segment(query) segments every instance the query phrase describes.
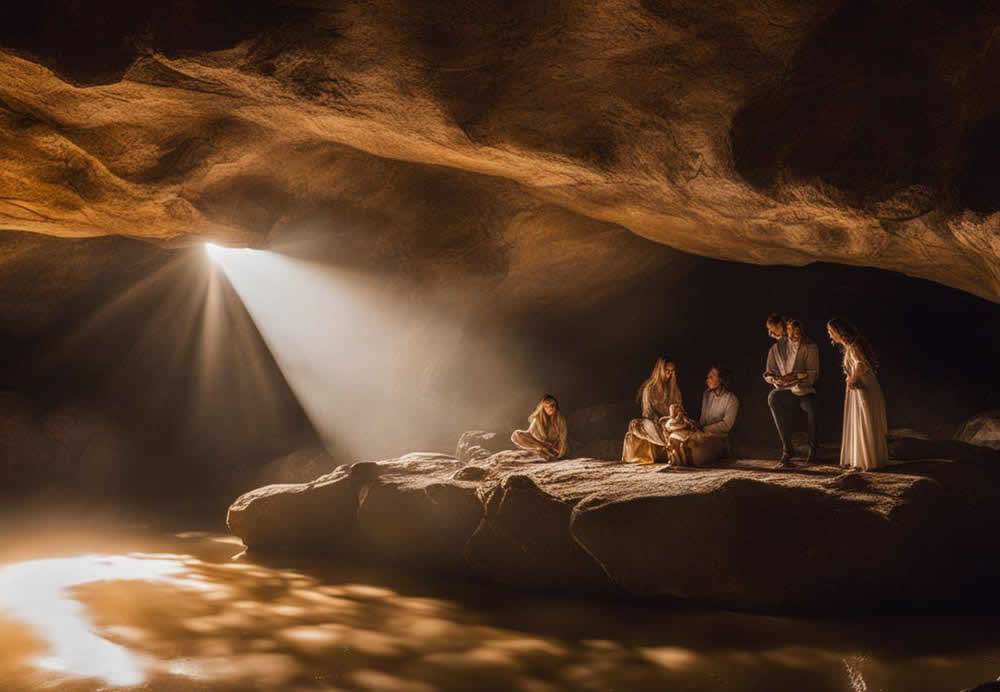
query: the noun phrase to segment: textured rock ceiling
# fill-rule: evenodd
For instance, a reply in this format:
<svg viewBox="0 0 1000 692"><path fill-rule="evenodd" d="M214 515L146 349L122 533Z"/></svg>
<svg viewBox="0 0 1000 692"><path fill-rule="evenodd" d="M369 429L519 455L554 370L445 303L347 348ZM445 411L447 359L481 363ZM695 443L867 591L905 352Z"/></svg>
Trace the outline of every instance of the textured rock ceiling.
<svg viewBox="0 0 1000 692"><path fill-rule="evenodd" d="M284 231L308 227L342 235L346 261L384 265L387 259L418 272L441 272L458 265L491 275L543 275L587 252L587 238L628 231L691 253L745 262L800 265L818 260L872 266L924 277L1000 302L1000 89L1000 11L987 2L938 3L930 0L863 2L600 0L525 0L409 2L174 0L161 3L39 0L0 8L0 228L64 236L130 235L178 245L206 238L264 246ZM602 278L620 276L641 253L627 250ZM594 247L614 258L613 244Z"/></svg>

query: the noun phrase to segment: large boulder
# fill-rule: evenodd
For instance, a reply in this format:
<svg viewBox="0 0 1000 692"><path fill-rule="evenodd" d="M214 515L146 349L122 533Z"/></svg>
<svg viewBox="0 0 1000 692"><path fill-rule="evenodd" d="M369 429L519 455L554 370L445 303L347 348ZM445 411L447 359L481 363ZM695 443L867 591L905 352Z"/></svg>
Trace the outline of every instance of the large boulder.
<svg viewBox="0 0 1000 692"><path fill-rule="evenodd" d="M510 583L533 586L557 586L563 589L578 589L609 585L606 575L566 530L573 510L573 503L554 496L540 488L530 473L513 473L502 476L499 483L483 489L484 518L468 542L467 557L472 568L488 577Z"/></svg>
<svg viewBox="0 0 1000 692"><path fill-rule="evenodd" d="M1000 449L1000 409L995 409L978 414L966 421L960 428L955 437L956 440L970 444L988 447L994 449Z"/></svg>
<svg viewBox="0 0 1000 692"><path fill-rule="evenodd" d="M355 556L428 569L485 576L509 586L572 588L656 598L673 597L762 610L841 609L895 603L925 603L989 595L993 578L1000 566L1000 518L994 510L1000 498L1000 454L963 444L964 457L897 465L877 473L846 473L834 466L815 466L797 471L775 471L762 462L737 461L727 468L677 470L588 459L543 463L525 452L503 451L469 466L451 456L417 454L340 469L311 483L270 486L243 495L230 507L229 528L253 550L296 549L338 558Z"/></svg>
<svg viewBox="0 0 1000 692"><path fill-rule="evenodd" d="M484 510L477 496L477 485L473 483L449 480L460 464L454 457L434 454L410 454L391 464L381 464L359 491L357 517L362 549L382 561L417 565L437 571L459 572L464 563L464 553L469 537L480 523Z"/></svg>
<svg viewBox="0 0 1000 692"><path fill-rule="evenodd" d="M341 467L309 483L269 485L241 495L229 508L227 520L230 531L241 538L248 548L276 552L312 552L341 553L356 549L359 536L357 521L358 494L363 482L353 478L351 468Z"/></svg>
<svg viewBox="0 0 1000 692"><path fill-rule="evenodd" d="M909 536L892 516L906 493L933 501L932 481L923 477L910 480L849 478L856 483L841 488L837 475L821 480L813 476L756 474L721 469L713 473L684 474L620 498L591 497L577 505L571 525L572 534L627 592L650 596L670 596L764 608L850 602L856 597L872 598L890 583L898 596L906 574L920 566L927 534ZM894 545L893 559L884 558L885 545Z"/></svg>

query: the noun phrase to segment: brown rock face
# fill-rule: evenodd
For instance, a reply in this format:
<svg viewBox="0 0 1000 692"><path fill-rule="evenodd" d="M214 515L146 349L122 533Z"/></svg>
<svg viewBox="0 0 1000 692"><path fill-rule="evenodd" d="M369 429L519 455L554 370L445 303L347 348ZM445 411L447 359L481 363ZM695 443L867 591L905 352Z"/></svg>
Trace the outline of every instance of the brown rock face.
<svg viewBox="0 0 1000 692"><path fill-rule="evenodd" d="M927 278L1000 302L1000 197L996 192L1000 99L993 83L1000 58L1000 14L987 2L948 7L928 0L906 3L695 2L627 1L486 2L265 3L179 1L152 3L54 1L10 4L0 14L0 228L66 236L129 235L174 244L206 239L265 246L304 226L338 238L346 262L376 266L399 258L413 275L438 276L459 265L487 278L537 275L559 263L537 260L537 248L564 259L620 246L624 230L688 252L750 263L799 265L819 261L878 267ZM626 251L593 280L643 272L643 262Z"/></svg>
<svg viewBox="0 0 1000 692"><path fill-rule="evenodd" d="M1000 449L1000 410L993 410L981 413L971 418L963 424L956 435L956 439L962 442L996 449Z"/></svg>
<svg viewBox="0 0 1000 692"><path fill-rule="evenodd" d="M493 579L504 585L593 590L647 597L675 597L764 610L831 609L942 602L983 595L992 590L1000 528L995 510L1000 469L995 451L952 443L945 461L909 463L877 473L844 474L836 467L818 466L796 472L776 472L760 461L736 461L730 468L683 470L582 459L540 464L528 452L500 452L471 466L445 455L417 454L337 471L308 484L267 486L245 494L229 507L229 527L252 551L312 553L334 559L369 558L380 562ZM910 451L924 460L945 450L930 440L910 439ZM462 468L477 468L479 473L463 474Z"/></svg>

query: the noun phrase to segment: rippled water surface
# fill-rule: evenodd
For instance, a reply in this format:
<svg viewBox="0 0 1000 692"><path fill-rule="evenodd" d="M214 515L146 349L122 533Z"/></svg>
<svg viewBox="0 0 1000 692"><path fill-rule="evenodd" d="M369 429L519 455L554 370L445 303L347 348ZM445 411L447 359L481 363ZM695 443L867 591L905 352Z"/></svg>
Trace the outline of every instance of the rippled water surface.
<svg viewBox="0 0 1000 692"><path fill-rule="evenodd" d="M178 532L117 522L7 518L0 540L0 685L3 690L400 690L667 690L954 691L1000 676L1000 616L891 617L814 620L705 611L678 611L667 607L517 594L489 586L422 581L409 574L271 564L232 559L243 547L225 534Z"/></svg>

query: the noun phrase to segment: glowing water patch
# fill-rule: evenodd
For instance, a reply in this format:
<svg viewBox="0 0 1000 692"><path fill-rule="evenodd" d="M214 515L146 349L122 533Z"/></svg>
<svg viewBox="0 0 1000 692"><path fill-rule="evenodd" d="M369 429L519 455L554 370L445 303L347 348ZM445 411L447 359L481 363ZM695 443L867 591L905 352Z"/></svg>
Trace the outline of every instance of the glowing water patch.
<svg viewBox="0 0 1000 692"><path fill-rule="evenodd" d="M49 646L49 650L32 662L40 668L86 678L100 678L110 685L121 686L137 685L143 682L145 674L141 659L126 648L111 642L96 633L82 606L68 591L71 587L93 582L138 580L157 583L168 583L187 588L199 588L193 581L174 578L185 573L187 556L134 554L109 556L95 555L36 560L18 563L0 568L0 609L33 627Z"/></svg>

